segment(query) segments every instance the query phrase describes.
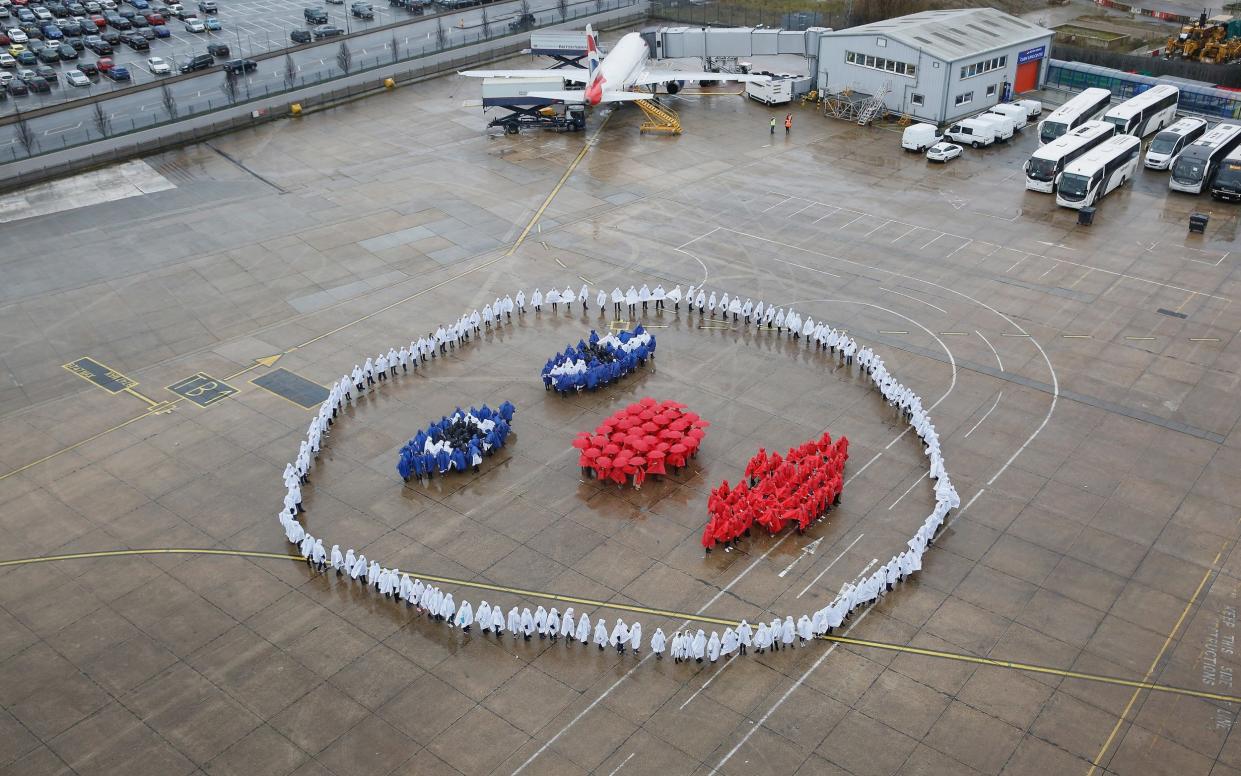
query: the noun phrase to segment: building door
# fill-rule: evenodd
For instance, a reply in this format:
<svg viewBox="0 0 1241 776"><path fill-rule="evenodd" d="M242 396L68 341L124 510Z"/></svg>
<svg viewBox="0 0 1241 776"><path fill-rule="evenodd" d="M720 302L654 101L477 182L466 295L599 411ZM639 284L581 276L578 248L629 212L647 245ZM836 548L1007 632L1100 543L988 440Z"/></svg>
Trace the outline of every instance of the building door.
<svg viewBox="0 0 1241 776"><path fill-rule="evenodd" d="M1037 88L1040 69L1042 62L1041 58L1019 64L1017 68L1014 88L1014 92L1019 93L1031 91Z"/></svg>

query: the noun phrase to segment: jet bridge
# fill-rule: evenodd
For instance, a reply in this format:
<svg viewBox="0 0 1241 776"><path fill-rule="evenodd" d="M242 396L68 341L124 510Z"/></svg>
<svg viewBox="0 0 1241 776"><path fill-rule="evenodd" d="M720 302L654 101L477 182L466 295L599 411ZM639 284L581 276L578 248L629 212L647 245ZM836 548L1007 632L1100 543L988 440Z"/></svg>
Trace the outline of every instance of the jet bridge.
<svg viewBox="0 0 1241 776"><path fill-rule="evenodd" d="M699 58L707 70L736 71L738 59L758 56L799 55L808 59L808 73L816 73L820 38L823 33L830 32L830 28L812 27L800 32L780 29L742 27L738 28L686 27L652 28L641 33L649 48L653 59Z"/></svg>

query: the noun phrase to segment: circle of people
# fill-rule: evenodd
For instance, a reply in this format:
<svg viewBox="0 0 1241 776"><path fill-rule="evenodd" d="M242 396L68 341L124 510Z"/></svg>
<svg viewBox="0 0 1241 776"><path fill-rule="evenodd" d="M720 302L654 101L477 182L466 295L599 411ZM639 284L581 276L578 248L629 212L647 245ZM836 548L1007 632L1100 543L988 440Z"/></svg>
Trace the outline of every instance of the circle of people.
<svg viewBox="0 0 1241 776"><path fill-rule="evenodd" d="M624 331L601 338L591 329L588 342L579 341L576 347L571 346L547 361L540 373L547 390L555 390L562 395L567 395L570 391L595 390L618 380L645 364L648 358L654 360L656 339L639 324L633 331Z"/></svg>
<svg viewBox="0 0 1241 776"><path fill-rule="evenodd" d="M709 424L681 403L673 401L658 402L650 397L643 397L640 401L620 410L601 423L592 434L581 431L571 444L580 451L579 464L585 476L615 482L622 487L630 481L639 490L647 475L662 475L667 473L665 464L675 471L685 466L690 458L695 456Z"/></svg>
<svg viewBox="0 0 1241 776"><path fill-rule="evenodd" d="M712 490L708 500L709 519L700 541L708 554L716 544L723 544L727 553L742 536L749 536L751 527L756 523L773 535L783 530L787 524L796 522L798 533L803 533L810 524L823 518L831 507L841 502L843 469L848 457L848 438L843 436L834 442L826 431L819 440L811 440L798 447L790 449L784 458L777 451L769 457L763 448L747 463L744 480L731 490L726 479L718 488Z"/></svg>
<svg viewBox="0 0 1241 776"><path fill-rule="evenodd" d="M451 471L463 471L469 466L477 473L484 457L503 447L508 437L515 408L510 402L504 401L496 411L484 404L480 409L470 408L468 412L457 408L453 414L429 425L425 431L421 430L400 449L396 470L405 482L415 475L421 482L437 472L442 476Z"/></svg>
<svg viewBox="0 0 1241 776"><path fill-rule="evenodd" d="M935 505L903 550L867 576L845 583L830 604L794 620L791 615L752 627L744 621L719 633L678 631L668 638L659 628L652 635L649 648L659 657L669 647L676 662L717 660L734 641L740 655L752 646L756 652L792 645L794 641L829 635L858 609L874 602L922 568L922 558L948 514L960 506L959 496L946 470L936 430L918 394L891 376L880 356L829 325L771 305L743 303L725 293L720 299L692 285L683 297L678 286L665 294L660 286L647 294L661 312L667 299L677 312L682 298L701 315L741 317L796 340L802 337L842 365L852 366L856 355L858 368L921 439L935 493ZM304 511L300 486L309 481L310 469L341 410L410 368L426 368L428 361L466 344L484 328L489 329L526 312L524 291L467 314L408 345L370 359L334 384L300 444L298 455L284 470L285 498L279 518L289 542L296 546L308 564L321 572L332 566L338 574L373 585L380 593L463 629L486 622L488 631L498 637L505 629L528 640L533 634L551 638L550 611L546 621L528 608L503 618L503 608L480 603L476 611L467 600L457 606L451 595L348 549L343 554L337 544L328 553L321 539L307 533L297 516ZM602 649L609 644L621 652L642 647L641 623L627 624L619 618L610 629L600 616L593 628L593 642ZM583 632L592 633L586 612L575 618L571 609L557 616L556 638L566 635L565 624L570 621L575 640L586 643ZM612 294L616 315L629 298L631 317L637 304L647 308L640 291L622 295L618 287ZM572 295L557 292L552 311L560 303L571 304ZM588 288L584 285L577 299L587 313ZM530 302L540 312L543 295L536 289ZM597 303L603 316L607 296L600 290Z"/></svg>

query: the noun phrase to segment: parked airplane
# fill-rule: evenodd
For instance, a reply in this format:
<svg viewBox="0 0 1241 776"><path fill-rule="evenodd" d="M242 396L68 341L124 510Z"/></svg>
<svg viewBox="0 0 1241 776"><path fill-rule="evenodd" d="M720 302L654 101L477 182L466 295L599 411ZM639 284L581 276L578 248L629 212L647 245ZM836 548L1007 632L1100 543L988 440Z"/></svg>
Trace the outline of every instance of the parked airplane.
<svg viewBox="0 0 1241 776"><path fill-rule="evenodd" d="M635 87L664 85L669 93L675 94L684 82L727 80L760 82L768 80L768 76L712 72L647 69L649 47L638 33L628 33L613 47L606 57L600 58L595 34L590 25L586 26L588 58L588 67L576 72L568 69L500 70L477 70L460 72L464 76L478 78L510 77L515 78L561 76L567 81L583 84L582 90L531 92L529 96L569 103L582 103L591 105L651 99L651 92L633 91Z"/></svg>

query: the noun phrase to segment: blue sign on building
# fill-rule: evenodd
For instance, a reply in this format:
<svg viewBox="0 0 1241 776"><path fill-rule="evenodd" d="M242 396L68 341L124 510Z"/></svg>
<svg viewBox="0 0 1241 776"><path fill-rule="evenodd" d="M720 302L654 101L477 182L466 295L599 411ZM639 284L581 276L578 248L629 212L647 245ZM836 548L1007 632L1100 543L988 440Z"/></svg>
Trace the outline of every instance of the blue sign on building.
<svg viewBox="0 0 1241 776"><path fill-rule="evenodd" d="M1032 61L1044 58L1046 51L1046 46L1039 46L1039 47L1020 52L1017 59L1017 64L1023 64Z"/></svg>

